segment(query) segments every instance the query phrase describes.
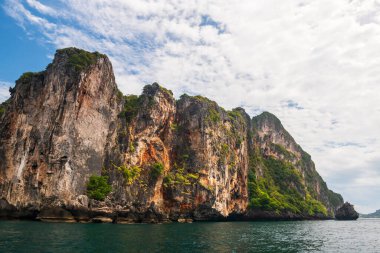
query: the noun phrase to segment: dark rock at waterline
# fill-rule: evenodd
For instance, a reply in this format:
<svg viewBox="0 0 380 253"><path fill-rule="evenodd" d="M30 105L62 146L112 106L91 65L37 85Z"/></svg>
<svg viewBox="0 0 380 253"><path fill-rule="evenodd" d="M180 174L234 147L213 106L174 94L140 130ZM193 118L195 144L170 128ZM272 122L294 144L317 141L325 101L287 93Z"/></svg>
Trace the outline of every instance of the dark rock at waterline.
<svg viewBox="0 0 380 253"><path fill-rule="evenodd" d="M71 223L72 222L76 222L76 221L73 216L70 212L62 208L58 207L54 207L52 208L48 208L41 210L36 219L38 220L50 222L67 222Z"/></svg>
<svg viewBox="0 0 380 253"><path fill-rule="evenodd" d="M347 202L341 206L341 207L336 210L335 217L338 220L354 220L358 219L359 215L355 210L353 205Z"/></svg>

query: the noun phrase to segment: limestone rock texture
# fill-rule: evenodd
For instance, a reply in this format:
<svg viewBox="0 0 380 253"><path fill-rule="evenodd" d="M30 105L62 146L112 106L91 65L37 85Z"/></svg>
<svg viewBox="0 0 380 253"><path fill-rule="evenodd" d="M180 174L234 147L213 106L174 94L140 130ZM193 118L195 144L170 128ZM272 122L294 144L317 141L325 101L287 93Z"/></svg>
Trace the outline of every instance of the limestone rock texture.
<svg viewBox="0 0 380 253"><path fill-rule="evenodd" d="M83 196L86 190L85 182L91 174L99 174L103 165L110 133L116 128L118 105L115 95L117 91L111 64L107 57L95 54L91 65L79 72L69 59L78 53L75 49L57 51L53 62L45 71L37 73L26 73L16 82L16 86L11 92L11 98L7 103L6 112L1 119L0 134L0 182L1 196L18 209L41 209L47 206L81 206L87 203L87 197Z"/></svg>
<svg viewBox="0 0 380 253"><path fill-rule="evenodd" d="M310 157L294 140L275 116L267 112L252 118L240 107L228 112L206 97L183 95L176 101L171 91L155 83L145 86L140 96L132 95L125 96L117 89L111 63L107 56L74 48L58 49L53 61L43 72L23 74L11 90L11 98L0 106L0 216L10 218L35 218L58 221L62 220L86 222L114 222L119 223L209 220L300 219L318 219L333 218L335 209L343 203L343 198L327 188L326 184L318 174ZM104 176L112 187L112 191L103 199L94 199L89 196L87 186L90 176Z"/></svg>
<svg viewBox="0 0 380 253"><path fill-rule="evenodd" d="M359 213L356 212L353 205L348 202L345 202L343 205L336 210L336 216L335 216L337 220L357 220L359 217Z"/></svg>

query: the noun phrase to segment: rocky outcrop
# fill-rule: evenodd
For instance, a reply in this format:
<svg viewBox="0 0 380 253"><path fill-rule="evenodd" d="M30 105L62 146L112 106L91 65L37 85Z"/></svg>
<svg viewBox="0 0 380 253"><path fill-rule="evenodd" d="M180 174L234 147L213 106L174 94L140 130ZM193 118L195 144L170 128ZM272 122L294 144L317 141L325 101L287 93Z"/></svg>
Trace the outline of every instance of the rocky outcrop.
<svg viewBox="0 0 380 253"><path fill-rule="evenodd" d="M356 212L353 205L347 202L346 201L343 205L336 210L335 217L338 220L355 220L359 218L359 214Z"/></svg>
<svg viewBox="0 0 380 253"><path fill-rule="evenodd" d="M111 64L106 55L69 48L57 51L53 62L43 72L23 74L11 91L11 98L1 106L0 147L0 216L9 218L26 217L47 220L91 222L115 222L120 223L210 220L277 219L320 219L334 217L333 210L344 202L342 197L330 191L316 171L309 155L302 150L273 114L265 113L251 119L241 107L228 112L205 97L182 95L178 101L173 96L172 92L155 83L146 86L140 96L133 95L125 96L116 88ZM88 188L90 177L92 186Z"/></svg>
<svg viewBox="0 0 380 253"><path fill-rule="evenodd" d="M50 222L64 222L69 223L76 222L76 221L73 216L70 212L62 208L58 207L53 207L51 208L41 209L37 217L35 218L38 220Z"/></svg>
<svg viewBox="0 0 380 253"><path fill-rule="evenodd" d="M0 129L0 186L2 197L18 209L23 209L29 206L33 206L39 210L47 206L66 206L79 207L87 204L88 200L85 195L87 178L93 174L100 174L106 151L109 135L116 128L117 110L118 104L115 95L117 88L115 83L111 64L106 56L98 54L88 54L80 55L81 51L75 49L57 50L54 62L49 65L45 71L37 73L27 73L20 77L12 91ZM88 62L82 62L74 57L84 57L89 56Z"/></svg>

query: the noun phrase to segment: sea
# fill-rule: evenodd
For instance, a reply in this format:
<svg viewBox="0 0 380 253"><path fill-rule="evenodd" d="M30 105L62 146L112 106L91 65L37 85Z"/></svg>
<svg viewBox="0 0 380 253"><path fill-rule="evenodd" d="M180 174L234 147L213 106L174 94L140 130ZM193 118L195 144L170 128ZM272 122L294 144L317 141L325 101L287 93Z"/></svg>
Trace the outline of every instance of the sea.
<svg viewBox="0 0 380 253"><path fill-rule="evenodd" d="M34 221L0 221L0 252L71 252L199 252L319 252L349 252L362 253L380 252L380 219L359 219L355 221L286 221L256 222L196 222L189 224L174 223L166 224L130 224L126 225L114 224L47 223Z"/></svg>

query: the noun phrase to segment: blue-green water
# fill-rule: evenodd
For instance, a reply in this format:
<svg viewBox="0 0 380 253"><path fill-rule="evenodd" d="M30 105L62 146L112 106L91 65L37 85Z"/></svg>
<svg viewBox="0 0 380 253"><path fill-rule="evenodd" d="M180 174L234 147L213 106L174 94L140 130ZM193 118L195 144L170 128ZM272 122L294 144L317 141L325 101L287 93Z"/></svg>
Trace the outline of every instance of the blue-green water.
<svg viewBox="0 0 380 253"><path fill-rule="evenodd" d="M127 225L105 224L79 224L47 223L28 221L0 221L0 252L151 252L367 252L380 252L380 219L360 219L356 221L305 221L283 222L215 222L184 224L139 224Z"/></svg>

